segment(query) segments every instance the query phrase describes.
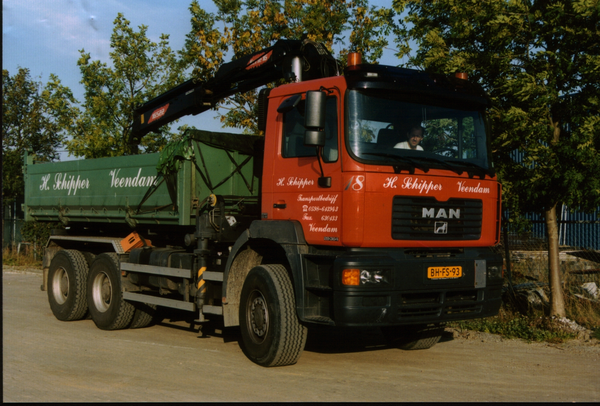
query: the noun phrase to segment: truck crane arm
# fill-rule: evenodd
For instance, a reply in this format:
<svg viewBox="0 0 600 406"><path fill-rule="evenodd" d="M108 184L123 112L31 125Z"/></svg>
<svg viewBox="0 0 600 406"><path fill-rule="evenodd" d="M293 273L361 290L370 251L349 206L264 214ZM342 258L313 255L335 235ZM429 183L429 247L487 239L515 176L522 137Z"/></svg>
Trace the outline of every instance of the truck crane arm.
<svg viewBox="0 0 600 406"><path fill-rule="evenodd" d="M337 62L322 44L306 40L279 40L272 46L222 65L211 80L201 81L194 79L189 80L147 102L135 110L132 137L133 143L137 145L145 134L186 115L195 115L214 107L220 101L229 96L254 89L280 79L300 81L339 75Z"/></svg>

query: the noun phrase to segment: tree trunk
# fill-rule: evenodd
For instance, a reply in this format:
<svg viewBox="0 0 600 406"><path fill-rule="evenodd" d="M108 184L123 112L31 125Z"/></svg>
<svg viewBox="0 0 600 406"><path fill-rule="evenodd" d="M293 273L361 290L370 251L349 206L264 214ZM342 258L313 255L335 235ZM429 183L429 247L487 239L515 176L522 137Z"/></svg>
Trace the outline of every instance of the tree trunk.
<svg viewBox="0 0 600 406"><path fill-rule="evenodd" d="M559 254L558 227L556 213L556 203L550 209L545 212L546 223L548 235L548 250L549 272L549 279L551 294L551 301L550 316L566 317L560 271Z"/></svg>

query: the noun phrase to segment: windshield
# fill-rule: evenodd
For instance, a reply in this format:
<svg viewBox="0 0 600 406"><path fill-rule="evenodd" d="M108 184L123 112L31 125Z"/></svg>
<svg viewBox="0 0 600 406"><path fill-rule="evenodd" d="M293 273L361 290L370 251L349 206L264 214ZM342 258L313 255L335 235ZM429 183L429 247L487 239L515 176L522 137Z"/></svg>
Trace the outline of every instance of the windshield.
<svg viewBox="0 0 600 406"><path fill-rule="evenodd" d="M402 95L398 96L391 92L352 90L347 93L346 141L349 149L358 161L370 164L394 166L396 170L420 168L427 171L431 168L447 168L459 173L465 171L490 172L486 132L482 112L465 106L464 110L458 103L432 103L414 100L413 96Z"/></svg>

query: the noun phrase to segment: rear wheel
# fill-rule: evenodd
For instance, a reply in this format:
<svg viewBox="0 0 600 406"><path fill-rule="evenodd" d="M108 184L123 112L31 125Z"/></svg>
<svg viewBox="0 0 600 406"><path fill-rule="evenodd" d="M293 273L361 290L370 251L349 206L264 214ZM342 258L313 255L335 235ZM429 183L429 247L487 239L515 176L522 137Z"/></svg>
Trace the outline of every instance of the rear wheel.
<svg viewBox="0 0 600 406"><path fill-rule="evenodd" d="M135 309L133 305L123 299L121 283L121 274L118 264L118 256L114 253L104 253L95 258L90 269L87 286L88 290L88 304L90 313L93 320L97 327L104 330L114 330L128 327L132 320Z"/></svg>
<svg viewBox="0 0 600 406"><path fill-rule="evenodd" d="M402 326L382 327L381 329L389 344L395 347L406 350L411 350L428 349L439 342L444 331L444 327L441 325L430 325L428 326Z"/></svg>
<svg viewBox="0 0 600 406"><path fill-rule="evenodd" d="M156 316L157 306L153 304L141 303L134 303L135 310L134 315L131 323L129 328L141 328L146 327L151 324L155 317Z"/></svg>
<svg viewBox="0 0 600 406"><path fill-rule="evenodd" d="M87 311L86 284L88 272L88 266L84 256L81 252L74 250L62 250L57 252L50 264L48 275L48 286L47 293L50 306L53 313L58 320L65 321L69 321L78 320L84 317Z"/></svg>
<svg viewBox="0 0 600 406"><path fill-rule="evenodd" d="M299 358L305 346L307 335L307 328L299 323L296 312L293 287L285 267L281 265L261 265L252 269L245 280L242 290L239 314L243 351L250 360L262 366L281 366L295 364Z"/></svg>

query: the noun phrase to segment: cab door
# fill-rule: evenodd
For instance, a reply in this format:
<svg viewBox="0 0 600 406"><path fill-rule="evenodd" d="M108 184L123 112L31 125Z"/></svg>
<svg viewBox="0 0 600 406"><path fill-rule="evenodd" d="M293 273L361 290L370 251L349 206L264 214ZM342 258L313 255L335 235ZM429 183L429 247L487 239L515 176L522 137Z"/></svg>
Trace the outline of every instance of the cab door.
<svg viewBox="0 0 600 406"><path fill-rule="evenodd" d="M305 94L300 94L302 98L294 108L284 113L280 113L278 131L278 150L274 153L275 159L270 188L272 192L272 218L279 220L296 220L301 223L306 241L310 244L323 245L340 245L341 235L341 181L340 142L340 101L339 92L330 90L326 100L325 146L320 148L321 162L324 177L331 177L331 187L319 187L319 179L322 175L317 154L317 147L304 145Z"/></svg>

